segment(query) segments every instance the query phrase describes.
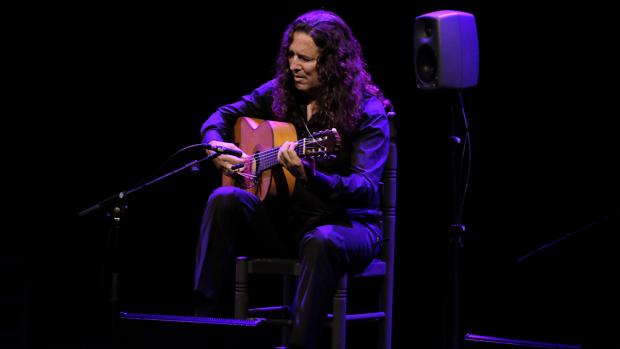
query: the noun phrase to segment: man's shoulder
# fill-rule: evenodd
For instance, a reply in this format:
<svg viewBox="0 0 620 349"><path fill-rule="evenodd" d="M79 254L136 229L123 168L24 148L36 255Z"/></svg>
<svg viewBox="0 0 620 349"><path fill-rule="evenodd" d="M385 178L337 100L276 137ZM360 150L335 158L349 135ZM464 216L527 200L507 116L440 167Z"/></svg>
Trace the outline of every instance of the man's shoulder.
<svg viewBox="0 0 620 349"><path fill-rule="evenodd" d="M364 100L363 107L364 113L371 117L377 117L386 116L385 106L381 98L375 95L370 94L366 94Z"/></svg>
<svg viewBox="0 0 620 349"><path fill-rule="evenodd" d="M276 80L270 80L257 87L248 94L244 95L241 99L245 101L253 104L270 105L271 101L276 84Z"/></svg>
<svg viewBox="0 0 620 349"><path fill-rule="evenodd" d="M263 95L268 94L270 95L275 88L277 84L277 80L275 79L271 79L259 86L255 91Z"/></svg>

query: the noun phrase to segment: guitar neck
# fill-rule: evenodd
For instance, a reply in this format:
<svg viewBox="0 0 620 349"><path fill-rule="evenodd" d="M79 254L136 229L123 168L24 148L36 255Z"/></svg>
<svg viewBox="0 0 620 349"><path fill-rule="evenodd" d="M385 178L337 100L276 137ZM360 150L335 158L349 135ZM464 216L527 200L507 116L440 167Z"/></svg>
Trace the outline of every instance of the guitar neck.
<svg viewBox="0 0 620 349"><path fill-rule="evenodd" d="M275 147L270 149L258 152L253 155L255 161L257 165L257 172L261 172L265 170L269 169L275 166L279 165L278 158L279 147ZM305 138L295 142L295 151L298 156L303 157L305 154L305 149L304 145L306 140Z"/></svg>

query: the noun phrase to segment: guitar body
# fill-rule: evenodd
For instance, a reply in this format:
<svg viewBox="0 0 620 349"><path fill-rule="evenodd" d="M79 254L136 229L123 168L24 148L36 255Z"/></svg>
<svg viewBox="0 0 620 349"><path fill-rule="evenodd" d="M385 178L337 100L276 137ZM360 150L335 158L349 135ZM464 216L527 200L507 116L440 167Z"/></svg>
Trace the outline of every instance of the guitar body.
<svg viewBox="0 0 620 349"><path fill-rule="evenodd" d="M289 123L245 117L239 117L235 125L234 132L234 143L248 155L255 154L279 147L286 141L297 141L296 131L293 125ZM254 194L262 201L268 195L292 195L296 178L287 170L280 166L259 171L255 160L250 166L246 165L241 171L248 176L228 175L222 175L222 184L227 186L234 185ZM273 156L268 160L274 162ZM259 161L264 157L258 156Z"/></svg>

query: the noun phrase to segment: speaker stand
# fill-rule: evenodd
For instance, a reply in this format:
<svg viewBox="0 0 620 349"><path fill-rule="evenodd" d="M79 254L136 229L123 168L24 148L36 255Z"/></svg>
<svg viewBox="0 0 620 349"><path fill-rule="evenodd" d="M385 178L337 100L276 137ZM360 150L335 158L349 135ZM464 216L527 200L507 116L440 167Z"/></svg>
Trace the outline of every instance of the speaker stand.
<svg viewBox="0 0 620 349"><path fill-rule="evenodd" d="M451 257L449 287L449 309L448 313L449 321L448 329L449 337L448 349L461 349L463 341L463 334L461 316L461 257L463 246L463 239L466 229L463 221L464 201L467 193L471 160L470 147L469 125L462 101L462 92L458 90L457 94L459 107L462 112L462 123L458 122L457 114L452 107L450 112L451 132L450 138L451 146L452 201L452 217L449 237Z"/></svg>

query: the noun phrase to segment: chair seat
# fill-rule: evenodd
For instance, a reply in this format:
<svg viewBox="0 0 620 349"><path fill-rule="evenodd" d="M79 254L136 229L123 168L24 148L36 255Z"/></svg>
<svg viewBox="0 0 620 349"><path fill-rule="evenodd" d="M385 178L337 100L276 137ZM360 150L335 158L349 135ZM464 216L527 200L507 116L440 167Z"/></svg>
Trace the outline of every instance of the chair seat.
<svg viewBox="0 0 620 349"><path fill-rule="evenodd" d="M354 274L353 277L372 277L385 276L387 268L386 262L380 259L375 258L365 269L364 271L358 274Z"/></svg>
<svg viewBox="0 0 620 349"><path fill-rule="evenodd" d="M283 275L300 276L300 262L295 259L260 258L255 259L248 259L248 273L253 274L270 274ZM386 265L385 261L375 258L365 269L363 272L353 275L353 277L367 277L384 276L386 273Z"/></svg>

